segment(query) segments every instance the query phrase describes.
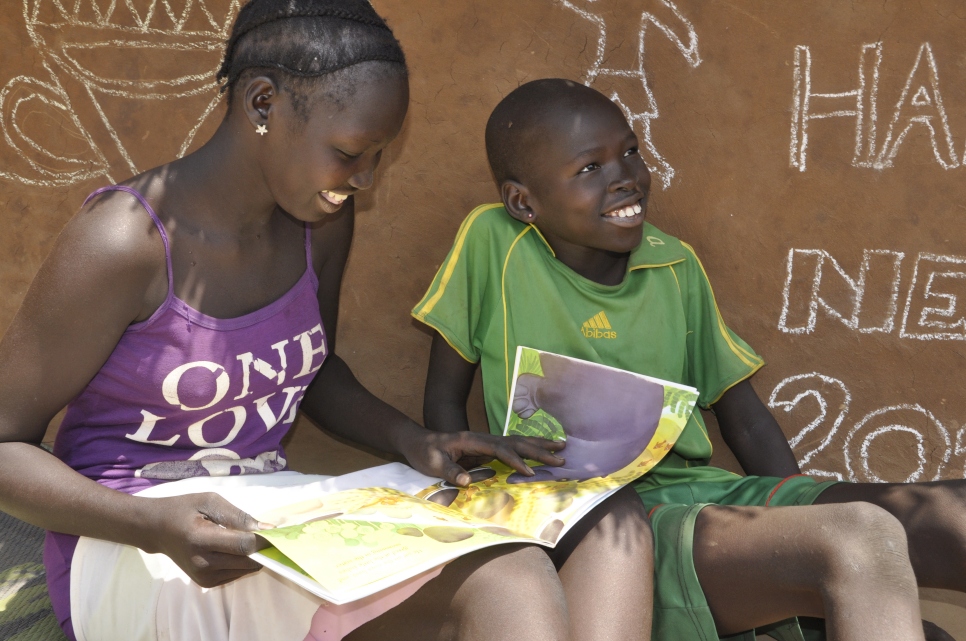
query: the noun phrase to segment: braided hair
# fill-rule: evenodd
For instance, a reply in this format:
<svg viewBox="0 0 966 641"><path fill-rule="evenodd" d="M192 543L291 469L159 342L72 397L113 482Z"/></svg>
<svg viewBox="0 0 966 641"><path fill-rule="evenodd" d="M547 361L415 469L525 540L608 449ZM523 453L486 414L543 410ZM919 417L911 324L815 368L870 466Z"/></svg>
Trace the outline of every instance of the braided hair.
<svg viewBox="0 0 966 641"><path fill-rule="evenodd" d="M291 93L294 109L303 118L306 114L307 94L326 76L325 96L341 105L355 83L346 80L355 72L362 73L362 68L349 69L366 62L386 63L377 65L363 65L368 73L407 74L405 57L399 43L385 22L366 0L251 0L239 11L216 79L223 82L222 91L229 91L229 110L233 101L233 91L240 81L258 75L269 76L281 89Z"/></svg>

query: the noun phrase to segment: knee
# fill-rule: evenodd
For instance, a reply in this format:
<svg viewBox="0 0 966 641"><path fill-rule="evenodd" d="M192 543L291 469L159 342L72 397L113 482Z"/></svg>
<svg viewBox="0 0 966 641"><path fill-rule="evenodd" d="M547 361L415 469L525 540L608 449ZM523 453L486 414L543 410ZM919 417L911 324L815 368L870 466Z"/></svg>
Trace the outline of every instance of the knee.
<svg viewBox="0 0 966 641"><path fill-rule="evenodd" d="M453 604L459 609L465 605L466 614L475 618L510 617L521 609L536 616L561 617L566 620L566 600L556 569L547 554L540 547L528 546L500 546L477 552L482 558L461 592L464 597Z"/></svg>
<svg viewBox="0 0 966 641"><path fill-rule="evenodd" d="M653 535L645 507L633 487L626 486L611 497L603 506L606 510L596 527L600 535L606 536L608 540L618 542L620 547L631 548L650 556L653 545Z"/></svg>
<svg viewBox="0 0 966 641"><path fill-rule="evenodd" d="M908 544L905 530L901 523L887 511L869 503L858 502L836 505L829 511L828 519L821 528L822 534L820 546L825 584L852 586L857 582L874 582L880 587L892 587L896 589L916 591L916 583L910 560Z"/></svg>
<svg viewBox="0 0 966 641"><path fill-rule="evenodd" d="M966 481L954 481L934 484L926 484L916 489L915 496L916 509L913 513L918 517L909 526L916 537L934 541L938 544L948 548L948 553L955 553L955 550L966 550ZM946 546L947 540L953 546Z"/></svg>

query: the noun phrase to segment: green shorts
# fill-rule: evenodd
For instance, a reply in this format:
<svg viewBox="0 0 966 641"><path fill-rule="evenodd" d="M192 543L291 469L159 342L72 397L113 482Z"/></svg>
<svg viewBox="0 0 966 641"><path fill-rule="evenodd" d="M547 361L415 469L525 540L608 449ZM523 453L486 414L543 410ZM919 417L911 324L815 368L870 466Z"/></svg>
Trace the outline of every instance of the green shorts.
<svg viewBox="0 0 966 641"><path fill-rule="evenodd" d="M693 559L693 541L695 522L700 509L710 504L748 506L787 506L812 504L819 494L837 481L820 482L808 476L793 476L785 479L773 477L743 477L713 468L692 468L698 481L683 481L663 486L641 483L638 492L649 513L655 540L655 585L652 639L656 641L688 640L715 641L719 639L709 607L695 571ZM759 634L767 634L782 641L803 641L802 631L793 619L758 630ZM755 641L754 630L728 638Z"/></svg>

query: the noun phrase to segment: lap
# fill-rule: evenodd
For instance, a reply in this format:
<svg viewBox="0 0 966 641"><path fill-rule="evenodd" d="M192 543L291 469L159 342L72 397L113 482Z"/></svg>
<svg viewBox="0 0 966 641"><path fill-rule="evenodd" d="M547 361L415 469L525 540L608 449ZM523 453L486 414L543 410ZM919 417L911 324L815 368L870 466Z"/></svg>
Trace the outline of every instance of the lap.
<svg viewBox="0 0 966 641"><path fill-rule="evenodd" d="M70 578L72 624L78 641L118 639L152 641L159 638L227 639L234 641L271 638L279 641L338 638L358 625L387 611L432 578L438 571L419 576L399 588L396 599L386 595L389 590L368 600L334 607L290 582L264 570L217 588L203 589L196 585L168 557L109 542L81 538L73 557ZM261 475L189 479L160 485L141 492L140 496L157 497L213 491L219 494L243 510L255 514L285 502L296 502L312 496L358 487L386 485L413 492L435 481L397 463L338 477L306 475L290 472ZM307 637L311 626L314 637Z"/></svg>

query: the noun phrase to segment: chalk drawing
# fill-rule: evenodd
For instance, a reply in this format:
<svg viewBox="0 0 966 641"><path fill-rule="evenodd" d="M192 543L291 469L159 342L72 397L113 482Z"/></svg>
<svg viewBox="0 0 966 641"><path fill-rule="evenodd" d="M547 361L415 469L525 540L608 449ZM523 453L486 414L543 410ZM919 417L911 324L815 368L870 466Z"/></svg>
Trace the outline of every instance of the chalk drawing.
<svg viewBox="0 0 966 641"><path fill-rule="evenodd" d="M653 26L666 36L682 55L689 66L695 68L701 64L698 48L698 39L694 27L671 0L651 0L649 10L641 13L639 20L629 14L624 0L560 0L561 4L594 24L599 32L595 60L587 73L585 84L599 89L620 106L628 120L637 131L652 174L666 190L676 172L656 147L652 135L651 122L659 117L659 110L645 71L645 43L649 26ZM636 43L635 49L627 49L626 43Z"/></svg>
<svg viewBox="0 0 966 641"><path fill-rule="evenodd" d="M882 43L862 44L858 67L858 87L848 91L832 93L813 93L811 84L812 78L812 67L811 52L808 46L800 45L795 48L793 70L793 102L791 128L790 165L802 171L806 171L809 121L837 117L856 117L855 145L852 165L860 167L872 166L875 147L876 125L876 107L880 64L882 56ZM817 110L813 105L813 101L826 108Z"/></svg>
<svg viewBox="0 0 966 641"><path fill-rule="evenodd" d="M803 400L810 399L817 405L813 410L815 417L789 441L801 468L806 474L842 480L873 482L909 482L927 480L940 480L954 450L947 430L933 414L918 404L896 404L872 411L854 424L845 437L842 450L833 450L832 446L853 402L850 392L842 381L816 372L787 377L776 385L768 400L769 408L790 413L798 409ZM887 478L895 473L875 468L886 462L873 458L870 448L877 439L901 433L912 434L916 443L915 450L903 449L915 453L916 469L904 478ZM957 436L956 455L961 454L962 430ZM833 419L829 408L837 409ZM820 440L815 444L816 434Z"/></svg>
<svg viewBox="0 0 966 641"><path fill-rule="evenodd" d="M959 305L959 297L953 292L941 290L943 285L956 286L966 279L966 258L962 257L920 253L917 259L907 297L900 330L900 337L924 340L966 340L966 310ZM914 314L914 321L910 324L910 313L914 308L918 308L918 317ZM939 307L930 303L942 303ZM966 294L966 288L959 286Z"/></svg>
<svg viewBox="0 0 966 641"><path fill-rule="evenodd" d="M894 159L906 135L915 124L923 125L928 129L934 156L941 166L946 170L958 167L960 163L954 150L952 137L939 89L938 72L930 43L924 43L920 48L914 65L908 77L895 109L881 152L875 163L876 168L891 167ZM938 121L945 139L945 146L939 143L934 120ZM921 77L920 67L924 57L928 68L928 80ZM910 89L917 85L918 87L907 107L907 98L910 94Z"/></svg>
<svg viewBox="0 0 966 641"><path fill-rule="evenodd" d="M789 160L790 166L804 172L807 166L807 152L809 141L809 123L814 120L843 117L856 119L854 154L851 162L852 166L882 169L890 167L909 131L916 125L924 126L928 131L935 160L946 170L958 167L960 162L955 151L946 113L939 88L938 70L931 46L928 42L922 44L896 105L882 147L876 150L876 134L878 87L883 48L882 42L861 45L857 74L859 86L848 91L828 93L812 92L812 59L810 47L803 45L795 46L793 66L793 94Z"/></svg>
<svg viewBox="0 0 966 641"><path fill-rule="evenodd" d="M777 385L769 397L768 406L773 409L782 409L787 413L793 411L805 398L810 398L817 403L819 412L816 417L803 428L789 442L802 469L820 452L828 447L837 433L849 409L851 402L851 396L844 383L837 379L814 372L786 378ZM811 448L800 448L799 446L804 438L829 422L829 413L830 397L838 411L827 427L827 432L818 445ZM842 473L830 470L821 470L813 466L808 469L809 474L843 480ZM805 388L796 394L792 388Z"/></svg>
<svg viewBox="0 0 966 641"><path fill-rule="evenodd" d="M5 141L34 171L28 174L0 169L0 178L31 185L62 186L102 176L110 177L113 170L136 173L146 167L137 167L128 150L137 140L124 142L104 109L104 98L108 96L146 100L174 100L208 94L212 96L179 146L179 155L185 154L201 126L220 101L214 76L218 65L177 76L153 78L149 72L137 78L115 78L89 68L83 52L126 51L152 56L149 60L160 60L174 52L189 55L221 51L240 0L41 0L23 0L23 19L31 41L42 57L41 65L50 79L16 76L0 92L0 125ZM44 147L24 131L17 116L24 106L37 103L59 112L76 130L76 135L90 146L89 156L81 158L64 157ZM86 99L97 116L84 121L73 101ZM113 145L123 167L110 166L102 144ZM82 89L70 92L64 88L68 79ZM94 128L105 131L108 140L90 133ZM53 160L59 167L47 166Z"/></svg>
<svg viewBox="0 0 966 641"><path fill-rule="evenodd" d="M781 331L792 334L809 334L815 330L819 308L831 317L839 320L847 327L862 333L893 332L904 252L885 250L864 250L858 277L853 280L828 251L816 249L789 249L783 293L783 305L778 325ZM839 281L848 289L851 304L848 310L838 310L822 296L822 283L828 271L823 268L830 264ZM874 299L887 301L884 309L864 314L870 284L873 284Z"/></svg>
<svg viewBox="0 0 966 641"><path fill-rule="evenodd" d="M787 334L810 334L815 331L821 311L827 317L836 319L849 329L862 333L891 333L895 331L904 252L888 250L865 250L857 278L851 278L834 257L825 250L792 248L787 255L782 307L777 328ZM966 340L966 303L960 304L966 297L966 257L923 253L917 255L906 295L898 333L899 338L922 340ZM833 305L825 291L848 292Z"/></svg>

